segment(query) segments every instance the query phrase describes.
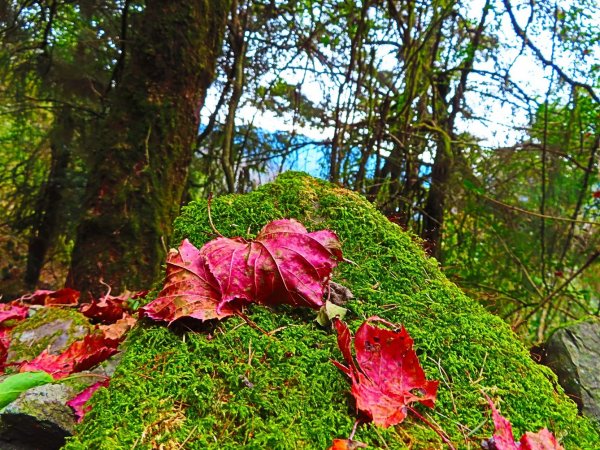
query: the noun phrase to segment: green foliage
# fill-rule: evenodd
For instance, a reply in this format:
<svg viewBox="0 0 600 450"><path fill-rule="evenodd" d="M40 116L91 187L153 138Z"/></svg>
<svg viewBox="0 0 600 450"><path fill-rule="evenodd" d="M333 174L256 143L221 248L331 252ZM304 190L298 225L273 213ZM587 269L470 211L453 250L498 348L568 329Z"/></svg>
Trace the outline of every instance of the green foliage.
<svg viewBox="0 0 600 450"><path fill-rule="evenodd" d="M454 176L455 185L463 184L466 190L451 194L445 225L444 262L447 274L494 311L507 319L528 343L542 343L557 326L567 321L598 314L600 286L596 275L598 263L594 253L600 244L598 229L600 202L593 194L598 189L597 168L597 117L600 106L586 96L574 97L572 105L553 104L539 110L529 138L512 147L489 150L474 146L465 149L461 166Z"/></svg>
<svg viewBox="0 0 600 450"><path fill-rule="evenodd" d="M13 401L23 392L31 388L53 382L54 380L52 376L45 372L25 372L6 376L0 383L0 408L3 408Z"/></svg>
<svg viewBox="0 0 600 450"><path fill-rule="evenodd" d="M252 307L247 313L254 326L235 318L199 328L189 321L171 329L150 323L138 327L128 339L126 351L108 390L100 390L93 398L94 407L65 449L157 448L162 444L183 445L187 448L327 448L333 438L348 436L356 415L349 396L349 382L328 360L341 359L333 331L314 322L314 311ZM334 230L343 242L344 255L355 263L342 264L333 279L350 288L356 298L347 304L349 311L346 318L353 330L367 317L376 314L392 322L403 323L414 339L416 349L428 378L441 380L436 409L422 412L442 427L460 448L475 445L493 432L482 392L503 400L502 411L514 425L516 434L549 426L569 449L592 448L600 441L600 434L588 421L577 416L576 406L555 387L555 378L548 370L536 365L505 323L465 296L441 274L434 259L426 258L417 238L400 230L358 195L299 173L288 173L248 195L216 197L211 206L215 226L226 236L253 237L267 221L294 216L312 230L327 228ZM401 425L384 430L368 426L359 428L355 439L369 443L372 448L441 448L438 436L411 418ZM212 238L205 201L190 204L176 222L175 246L185 236L198 246Z"/></svg>

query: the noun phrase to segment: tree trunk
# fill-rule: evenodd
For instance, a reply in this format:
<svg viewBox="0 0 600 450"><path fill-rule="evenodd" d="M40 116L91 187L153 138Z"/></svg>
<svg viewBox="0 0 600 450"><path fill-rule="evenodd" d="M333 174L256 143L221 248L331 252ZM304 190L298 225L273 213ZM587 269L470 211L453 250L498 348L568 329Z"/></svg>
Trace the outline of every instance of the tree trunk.
<svg viewBox="0 0 600 450"><path fill-rule="evenodd" d="M27 263L24 280L27 287L32 290L36 287L48 251L56 234L57 230L67 175L67 170L71 155L70 147L73 136L74 125L72 120L70 108L64 107L58 116L50 137L51 163L49 175L39 194L36 204L36 216L29 239L28 246Z"/></svg>
<svg viewBox="0 0 600 450"><path fill-rule="evenodd" d="M452 150L449 144L439 137L435 157L432 169L430 186L424 210L423 221L423 228L421 236L426 242L426 249L429 254L441 261L441 252L442 232L444 217L444 212L446 201L446 192L448 181L450 177L453 160Z"/></svg>
<svg viewBox="0 0 600 450"><path fill-rule="evenodd" d="M199 111L204 101L206 90L214 77L215 63L220 50L229 2L224 0L147 0L144 11L133 22L121 81L112 92L109 101L110 109L106 117L97 127L89 162L89 176L82 219L79 225L67 285L96 294L102 289L99 280L106 282L115 290L148 288L158 275L171 233L171 224L179 211L199 123Z"/></svg>

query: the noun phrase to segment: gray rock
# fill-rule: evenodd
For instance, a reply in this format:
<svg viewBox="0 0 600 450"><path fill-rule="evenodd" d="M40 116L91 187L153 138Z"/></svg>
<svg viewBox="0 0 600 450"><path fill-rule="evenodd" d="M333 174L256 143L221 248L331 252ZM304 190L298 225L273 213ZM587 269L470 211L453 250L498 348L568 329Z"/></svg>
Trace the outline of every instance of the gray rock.
<svg viewBox="0 0 600 450"><path fill-rule="evenodd" d="M65 403L77 394L74 388L65 384L50 384L29 389L16 400L1 411L0 438L0 445L4 448L29 450L38 449L48 450L57 449L64 445L66 437L72 435L75 424L73 411Z"/></svg>
<svg viewBox="0 0 600 450"><path fill-rule="evenodd" d="M58 354L63 351L73 342L81 339L94 328L89 323L88 319L77 311L57 308L43 308L30 318L15 327L11 333L11 339L8 350L7 363L12 363L35 358L41 351L46 350L51 354Z"/></svg>
<svg viewBox="0 0 600 450"><path fill-rule="evenodd" d="M548 341L544 363L548 366L557 374L559 382L565 391L578 405L580 412L600 423L600 321L591 320L560 329L554 333Z"/></svg>

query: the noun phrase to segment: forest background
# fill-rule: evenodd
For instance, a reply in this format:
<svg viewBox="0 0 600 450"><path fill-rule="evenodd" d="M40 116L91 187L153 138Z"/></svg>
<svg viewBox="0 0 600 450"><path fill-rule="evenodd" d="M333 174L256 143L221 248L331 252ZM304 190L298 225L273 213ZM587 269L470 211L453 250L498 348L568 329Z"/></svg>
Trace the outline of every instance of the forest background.
<svg viewBox="0 0 600 450"><path fill-rule="evenodd" d="M109 284L114 292L147 288L158 278L170 242L171 224L182 204L211 194L244 193L287 169L301 169L362 193L393 222L420 237L427 252L438 259L446 275L493 312L502 316L528 344L539 344L560 324L600 313L600 180L599 176L600 116L600 5L594 0L397 0L211 0L137 1L5 0L0 3L0 292L7 301L32 289L70 286L98 294Z"/></svg>

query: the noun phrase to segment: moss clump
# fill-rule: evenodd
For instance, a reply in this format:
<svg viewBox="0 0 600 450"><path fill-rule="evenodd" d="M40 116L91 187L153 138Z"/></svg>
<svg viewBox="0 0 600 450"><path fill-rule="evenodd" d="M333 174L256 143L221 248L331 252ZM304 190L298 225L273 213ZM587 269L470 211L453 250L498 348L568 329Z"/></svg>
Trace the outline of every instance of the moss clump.
<svg viewBox="0 0 600 450"><path fill-rule="evenodd" d="M247 314L269 337L235 317L206 327L202 332L146 324L137 328L128 339L128 348L108 390L101 390L94 398L95 405L66 449L156 448L162 444L194 449L254 448L258 449L327 448L335 437L348 437L355 417L347 378L328 361L341 358L332 330L321 328L314 321L314 312L283 307L276 310L255 306ZM344 255L357 264L341 264L333 278L351 289L356 298L349 303L347 320L354 331L365 318L375 314L394 322L403 323L411 334L428 378L441 380L436 409L419 409L448 433L457 447L476 447L480 439L492 436L491 420L482 393L501 399L500 411L512 421L516 435L548 426L569 449L598 447L599 433L588 421L577 416L576 406L557 388L553 374L534 363L507 325L471 300L441 274L434 259L427 258L412 237L387 220L360 196L299 173L288 173L248 195L218 197L212 204L212 217L221 234L251 237L272 219L295 217L312 230L328 228L337 232L343 242ZM442 448L442 443L434 433L418 421L409 417L403 424L384 430L369 425L360 427L355 438L375 448ZM176 222L176 243L185 236L199 246L211 238L206 203L191 203Z"/></svg>

